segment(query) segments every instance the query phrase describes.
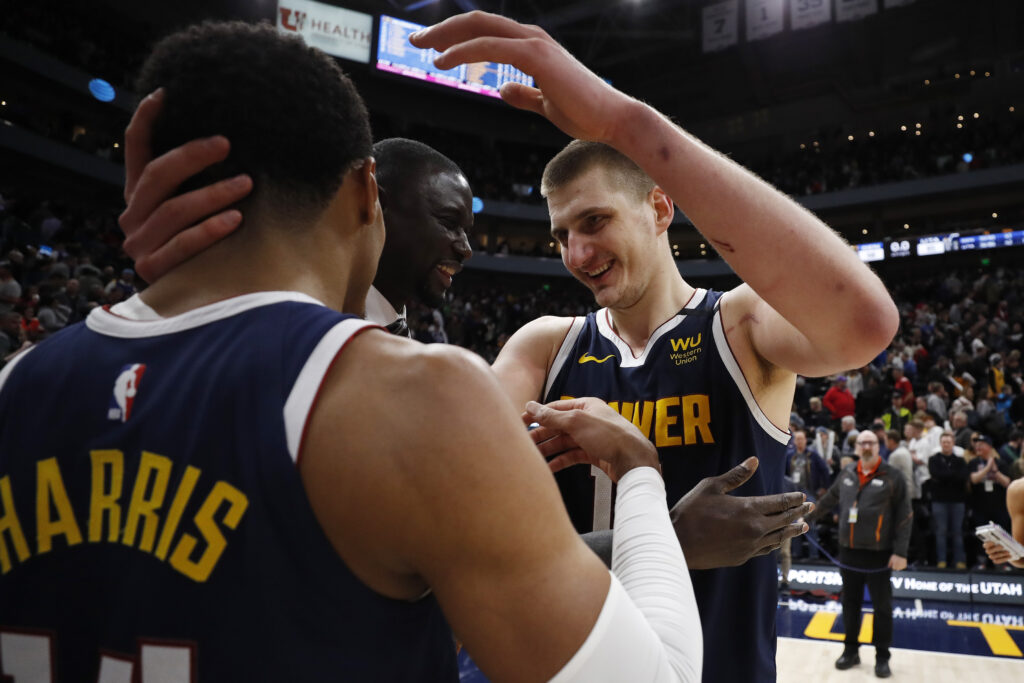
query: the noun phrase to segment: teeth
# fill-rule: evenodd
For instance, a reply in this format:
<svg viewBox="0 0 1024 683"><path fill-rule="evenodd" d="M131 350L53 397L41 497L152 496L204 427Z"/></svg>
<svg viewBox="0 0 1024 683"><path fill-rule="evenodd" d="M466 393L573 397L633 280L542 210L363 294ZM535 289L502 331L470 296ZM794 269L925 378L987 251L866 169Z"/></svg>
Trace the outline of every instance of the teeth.
<svg viewBox="0 0 1024 683"><path fill-rule="evenodd" d="M450 276L454 276L456 272L454 268L448 266L442 265L437 265L438 269Z"/></svg>
<svg viewBox="0 0 1024 683"><path fill-rule="evenodd" d="M600 268L594 271L586 271L588 276L592 277L596 277L602 274L610 268L612 264L610 260Z"/></svg>

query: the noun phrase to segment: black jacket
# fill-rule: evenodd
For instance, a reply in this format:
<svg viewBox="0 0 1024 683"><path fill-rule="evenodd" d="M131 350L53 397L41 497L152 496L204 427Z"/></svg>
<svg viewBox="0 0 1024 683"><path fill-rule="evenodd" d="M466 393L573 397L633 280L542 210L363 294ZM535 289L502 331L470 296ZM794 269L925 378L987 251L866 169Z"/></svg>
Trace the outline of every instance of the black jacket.
<svg viewBox="0 0 1024 683"><path fill-rule="evenodd" d="M838 535L840 546L848 548L870 550L886 550L902 557L907 557L912 523L912 512L911 501L903 475L882 460L870 480L861 488L855 463L844 468L825 495L817 502L817 507L808 517L808 521L813 521L825 515L838 505L839 513ZM850 524L849 519L850 509L857 505L857 522Z"/></svg>

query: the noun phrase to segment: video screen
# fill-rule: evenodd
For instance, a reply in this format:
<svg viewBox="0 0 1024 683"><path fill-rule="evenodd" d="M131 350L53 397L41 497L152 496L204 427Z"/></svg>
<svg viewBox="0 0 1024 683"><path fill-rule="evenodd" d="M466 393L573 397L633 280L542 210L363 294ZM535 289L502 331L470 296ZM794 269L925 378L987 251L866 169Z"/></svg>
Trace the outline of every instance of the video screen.
<svg viewBox="0 0 1024 683"><path fill-rule="evenodd" d="M376 66L379 70L440 85L500 99L499 89L505 82L517 82L530 86L534 83L533 78L513 66L489 62L465 64L446 71L437 69L432 62L440 54L434 49L427 50L416 48L409 43L407 36L425 27L419 24L385 15L380 16Z"/></svg>

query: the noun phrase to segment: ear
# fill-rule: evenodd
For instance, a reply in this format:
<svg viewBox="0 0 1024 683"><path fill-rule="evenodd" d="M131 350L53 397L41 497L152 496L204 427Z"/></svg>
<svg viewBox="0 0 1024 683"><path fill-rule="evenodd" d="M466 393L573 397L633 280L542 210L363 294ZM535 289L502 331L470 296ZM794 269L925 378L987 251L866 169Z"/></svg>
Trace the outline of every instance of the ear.
<svg viewBox="0 0 1024 683"><path fill-rule="evenodd" d="M376 163L373 157L367 157L360 166L354 169L351 176L358 186L357 198L360 221L364 224L369 224L378 220L378 213L382 210L379 202L380 194L375 175L376 169Z"/></svg>
<svg viewBox="0 0 1024 683"><path fill-rule="evenodd" d="M651 205L655 215L656 233L659 235L666 232L672 222L674 215L674 204L672 200L659 186L655 186L650 192L648 196L648 200Z"/></svg>

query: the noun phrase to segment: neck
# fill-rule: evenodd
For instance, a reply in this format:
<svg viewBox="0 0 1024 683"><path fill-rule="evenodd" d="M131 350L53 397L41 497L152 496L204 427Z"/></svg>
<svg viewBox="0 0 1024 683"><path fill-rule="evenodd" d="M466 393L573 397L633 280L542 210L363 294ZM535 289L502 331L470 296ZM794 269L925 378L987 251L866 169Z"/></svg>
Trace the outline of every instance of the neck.
<svg viewBox="0 0 1024 683"><path fill-rule="evenodd" d="M254 226L247 226L251 230L243 235L230 236L166 274L141 295L144 302L165 317L176 315L213 303L244 294L265 291L292 291L306 294L339 311L362 313L362 301L354 311L352 302L347 301L349 264L345 252L317 233L327 232L313 229L291 232L276 230L256 230Z"/></svg>
<svg viewBox="0 0 1024 683"><path fill-rule="evenodd" d="M674 316L689 302L696 290L682 278L665 244L665 249L660 250L663 255L655 264L655 271L648 281L646 289L638 300L631 306L623 308L609 308L615 332L635 350L645 347L650 337L656 329Z"/></svg>

